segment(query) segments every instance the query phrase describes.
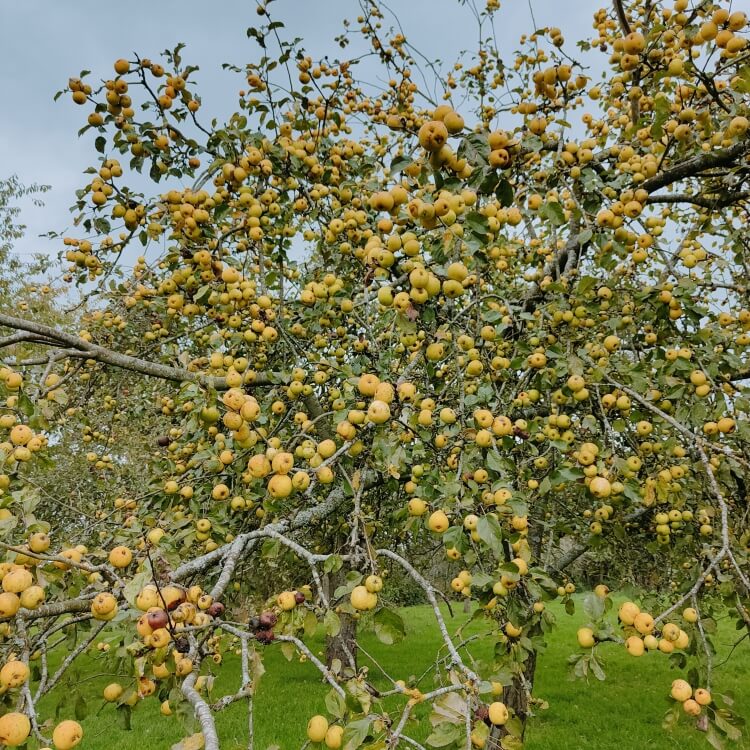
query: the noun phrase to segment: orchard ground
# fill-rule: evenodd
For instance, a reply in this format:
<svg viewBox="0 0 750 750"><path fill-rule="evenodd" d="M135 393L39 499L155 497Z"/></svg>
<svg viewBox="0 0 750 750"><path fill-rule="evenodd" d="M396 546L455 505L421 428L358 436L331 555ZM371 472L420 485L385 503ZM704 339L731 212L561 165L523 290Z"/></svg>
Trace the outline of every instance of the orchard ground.
<svg viewBox="0 0 750 750"><path fill-rule="evenodd" d="M671 669L668 657L655 652L639 658L630 657L617 643L597 646L607 673L607 681L571 679L567 658L576 648L576 630L587 621L577 594L576 613L568 617L557 603L550 604L559 626L551 636L549 648L540 655L541 664L534 690L536 698L550 703L547 709L537 711L528 728L527 750L556 750L563 747L584 750L660 749L705 750L705 737L693 729L691 720L683 716L675 732L661 730L661 723L672 702L668 697L668 685L681 674ZM325 712L324 698L328 690L315 667L294 657L288 663L277 644L266 648L265 667L255 705L255 750L277 746L281 750L303 747L307 717ZM82 685L90 713L83 722L85 750L167 748L185 736L178 717L159 715L159 702L152 699L140 703L132 713L132 731L123 730L114 705L103 704L102 689L117 676L102 675L95 657L85 655L79 664L80 673L87 676ZM425 605L402 610L407 629L406 639L395 646L383 646L370 630L361 634L360 644L388 674L420 675L428 670L441 644L431 609ZM732 617L720 622L715 641L717 648L714 691L734 693L738 713L750 712L750 693L747 680L750 657L744 648L728 653L737 636ZM228 738L226 750L247 749L247 711L242 700L216 717L220 736ZM218 671L212 698L236 690L240 669L238 658L227 654L224 668ZM427 705L416 713L421 722L411 724L409 734L422 742L430 732ZM473 658L490 659L493 639L487 638L468 646ZM458 603L453 607L453 619L443 607L452 633L469 619ZM314 654L323 651L324 637L322 631L307 642ZM483 630L481 618L462 631L464 637ZM41 709L52 712L60 694L58 690ZM362 652L359 659L362 666L373 664ZM372 666L373 683L380 686L377 669ZM419 686L428 690L431 684L429 675ZM749 747L743 743L732 748Z"/></svg>

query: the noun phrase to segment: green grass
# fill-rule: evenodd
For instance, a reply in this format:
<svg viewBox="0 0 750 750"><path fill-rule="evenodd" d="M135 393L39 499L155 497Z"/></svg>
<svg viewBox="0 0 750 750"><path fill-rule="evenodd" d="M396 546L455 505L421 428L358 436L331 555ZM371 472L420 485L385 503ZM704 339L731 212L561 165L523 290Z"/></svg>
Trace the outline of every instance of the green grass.
<svg viewBox="0 0 750 750"><path fill-rule="evenodd" d="M540 657L534 694L549 703L549 708L538 713L529 724L527 750L619 750L623 748L705 750L708 746L704 738L683 720L672 735L661 729L661 721L668 705L665 699L676 673L670 669L667 657L653 653L637 659L628 656L620 646L600 647L608 677L605 682L570 680L566 657L576 649L575 631L585 619L580 607L572 618L562 613L559 607L552 605L559 624L550 639L550 646ZM302 747L307 720L312 714L325 712L324 697L328 688L322 684L317 670L309 663L285 659L277 645L266 648L266 674L262 677L255 705L255 750L277 745L283 750ZM113 705L101 706L101 689L114 678L103 675L82 683L90 714L83 722L86 735L81 749L156 750L169 747L184 735L178 718L159 716L159 702L151 698L139 704L132 714L132 732L123 731ZM420 675L429 668L441 644L430 608L414 607L403 611L408 635L398 646L383 647L369 631L361 636L362 645L389 675ZM750 660L748 650L740 647L714 677L716 691L733 690L737 698L737 711L750 714L750 684L747 677ZM223 749L246 748L247 715L244 701L225 710L217 721ZM235 656L227 656L218 674L212 697L235 691L240 667ZM736 636L732 623L718 633L719 662ZM473 657L486 660L492 656L491 642L473 642L470 648ZM95 675L102 669L93 656L81 658L81 673ZM429 731L426 720L409 727L409 735L423 740ZM453 632L468 616L456 611L449 625ZM308 642L314 652L323 651L322 634ZM466 632L478 632L481 627L473 623ZM428 677L422 686L426 691L432 687ZM423 708L416 717L424 719L428 708ZM54 703L49 697L46 707L48 713ZM371 676L377 684L375 667Z"/></svg>

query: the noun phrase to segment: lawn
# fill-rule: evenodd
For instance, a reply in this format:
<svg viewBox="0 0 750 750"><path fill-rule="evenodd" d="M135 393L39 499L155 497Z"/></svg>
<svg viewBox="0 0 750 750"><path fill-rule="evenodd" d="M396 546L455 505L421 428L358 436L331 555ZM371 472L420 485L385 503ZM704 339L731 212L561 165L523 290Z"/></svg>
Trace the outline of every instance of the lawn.
<svg viewBox="0 0 750 750"><path fill-rule="evenodd" d="M575 631L585 618L579 606L571 618L552 605L559 622L548 649L540 657L534 694L549 702L549 708L539 712L530 725L527 737L527 750L619 750L623 748L688 750L708 747L705 739L684 720L672 735L660 728L667 705L665 698L676 673L671 671L667 657L653 653L637 659L627 655L621 646L602 647L607 675L606 682L570 680L566 657L576 649ZM313 665L294 659L288 663L277 646L267 647L266 666L255 704L255 749L262 750L275 745L284 750L302 747L307 720L312 714L325 712L324 697L327 691ZM133 711L131 732L121 729L113 705L101 706L101 689L113 678L101 675L83 684L89 699L89 715L83 722L86 737L80 747L85 750L167 749L183 735L178 718L160 716L158 700L145 700ZM420 675L428 669L441 642L429 607L412 607L404 611L408 635L400 644L386 648L369 632L362 636L362 645L387 673L399 676ZM734 691L739 713L750 713L749 649L740 647L715 675L714 689ZM232 750L247 747L247 715L244 701L225 710L217 721L223 749ZM234 656L227 656L214 687L214 697L235 690L239 666ZM732 621L717 636L720 662L736 636ZM490 657L492 643L473 642L470 653L478 659ZM423 740L429 731L425 721L410 727L410 735ZM84 672L95 676L101 670L92 657L85 656ZM456 610L449 626L453 632L468 616ZM314 653L323 650L322 634L309 643ZM430 689L429 677L423 687ZM426 716L426 709L417 715Z"/></svg>

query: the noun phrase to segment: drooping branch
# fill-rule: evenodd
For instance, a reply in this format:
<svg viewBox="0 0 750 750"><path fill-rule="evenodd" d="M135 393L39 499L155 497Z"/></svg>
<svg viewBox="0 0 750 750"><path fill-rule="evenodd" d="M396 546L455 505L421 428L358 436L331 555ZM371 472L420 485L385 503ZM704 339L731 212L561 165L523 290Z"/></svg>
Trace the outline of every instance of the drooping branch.
<svg viewBox="0 0 750 750"><path fill-rule="evenodd" d="M378 549L375 554L380 557L386 557L398 563L404 570L424 591L431 605L445 645L451 657L452 663L463 671L469 680L479 683L479 677L475 672L466 666L458 652L449 634L435 594L435 589L406 559L389 549Z"/></svg>
<svg viewBox="0 0 750 750"><path fill-rule="evenodd" d="M195 382L217 390L226 390L228 386L225 378L210 376L183 368L154 362L118 352L88 341L78 336L38 323L6 314L0 312L0 326L27 332L33 335L38 344L61 347L61 357L84 357L98 362L152 377L177 382ZM267 375L260 373L247 385L254 386L264 386L273 383Z"/></svg>

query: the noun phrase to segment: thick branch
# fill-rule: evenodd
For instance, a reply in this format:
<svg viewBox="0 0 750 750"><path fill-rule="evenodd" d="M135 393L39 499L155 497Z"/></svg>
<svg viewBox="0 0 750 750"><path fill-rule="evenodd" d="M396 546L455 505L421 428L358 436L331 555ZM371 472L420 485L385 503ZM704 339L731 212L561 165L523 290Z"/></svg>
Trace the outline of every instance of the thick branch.
<svg viewBox="0 0 750 750"><path fill-rule="evenodd" d="M224 567L221 578L224 588L231 578L232 572L247 545L257 539L271 536L275 533L282 534L302 528L325 518L337 511L348 498L342 487L338 487L329 494L325 500L318 504L300 511L291 521L287 520L250 532L238 536L235 540L180 566L171 575L173 581L183 580L207 568L218 561L223 561ZM212 595L220 596L224 589L217 584ZM362 480L368 484L375 481L374 475Z"/></svg>
<svg viewBox="0 0 750 750"><path fill-rule="evenodd" d="M674 165L642 183L640 187L651 192L692 176L696 176L708 170L732 165L750 150L750 139L746 139L727 149L708 152L685 160Z"/></svg>
<svg viewBox="0 0 750 750"><path fill-rule="evenodd" d="M703 194L695 195L689 195L684 193L664 194L656 194L648 197L647 203L661 203L670 204L685 203L702 207L710 210L722 208L750 199L750 191L742 191L728 192L717 194L712 197Z"/></svg>
<svg viewBox="0 0 750 750"><path fill-rule="evenodd" d="M182 684L182 691L184 695L193 708L196 716L200 722L205 742L205 750L219 750L219 740L210 706L200 695L195 688L195 683L198 675L198 671L194 671L186 677Z"/></svg>
<svg viewBox="0 0 750 750"><path fill-rule="evenodd" d="M0 313L0 325L13 329L30 333L44 340L39 343L62 346L73 351L66 351L64 356L80 356L123 369L166 380L178 382L196 382L218 390L224 390L228 387L225 378L212 377L183 368L161 364L111 350L88 341L78 336L67 333L48 326L6 314ZM261 373L252 381L252 385L259 386L270 384L270 379Z"/></svg>

